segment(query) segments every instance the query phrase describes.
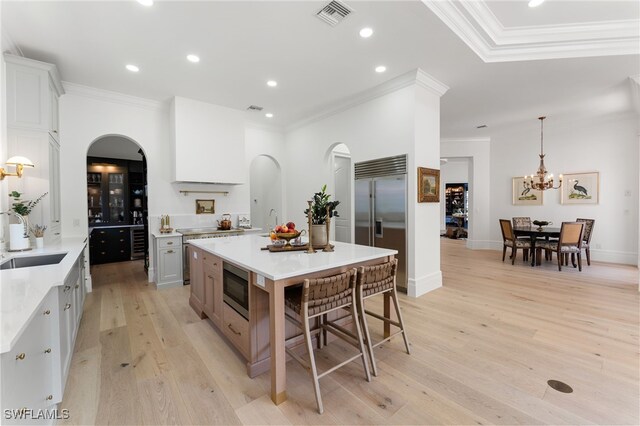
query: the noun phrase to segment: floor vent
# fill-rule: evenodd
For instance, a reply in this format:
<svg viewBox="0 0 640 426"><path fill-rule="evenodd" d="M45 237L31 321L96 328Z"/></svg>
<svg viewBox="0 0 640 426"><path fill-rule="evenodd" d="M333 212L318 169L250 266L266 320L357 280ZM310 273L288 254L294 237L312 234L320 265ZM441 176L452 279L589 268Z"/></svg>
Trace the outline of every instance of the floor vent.
<svg viewBox="0 0 640 426"><path fill-rule="evenodd" d="M336 26L340 22L346 17L353 12L353 9L341 2L336 0L333 0L322 8L319 12L316 13L316 16L323 21L332 26Z"/></svg>
<svg viewBox="0 0 640 426"><path fill-rule="evenodd" d="M262 111L263 109L263 107L258 106L254 105L250 105L247 109L247 110L252 111Z"/></svg>

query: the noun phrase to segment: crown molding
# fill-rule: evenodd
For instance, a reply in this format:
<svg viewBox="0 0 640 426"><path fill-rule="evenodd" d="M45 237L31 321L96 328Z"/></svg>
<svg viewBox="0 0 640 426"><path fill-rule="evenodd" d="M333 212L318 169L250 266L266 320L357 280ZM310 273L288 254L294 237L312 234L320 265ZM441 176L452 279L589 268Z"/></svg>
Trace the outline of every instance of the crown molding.
<svg viewBox="0 0 640 426"><path fill-rule="evenodd" d="M445 137L447 138L442 138L440 139L441 143L461 142L466 143L487 143L491 141L491 137Z"/></svg>
<svg viewBox="0 0 640 426"><path fill-rule="evenodd" d="M2 49L3 53L9 53L18 56L24 56L24 54L18 45L14 42L12 38L6 29L6 26L3 26L1 31L2 43Z"/></svg>
<svg viewBox="0 0 640 426"><path fill-rule="evenodd" d="M394 78L372 88L365 90L354 95L324 106L321 111L311 115L290 125L285 128L286 133L292 131L307 125L324 119L375 99L410 86L414 84L427 89L441 97L449 88L444 84L418 68Z"/></svg>
<svg viewBox="0 0 640 426"><path fill-rule="evenodd" d="M168 109L168 103L159 101L142 98L97 88L91 87L69 82L63 81L62 85L68 94L84 97L107 102L115 103L153 110Z"/></svg>
<svg viewBox="0 0 640 426"><path fill-rule="evenodd" d="M613 21L593 22L563 25L528 26L507 28L498 20L487 5L486 1L421 0L428 7L485 62L500 62L619 55L640 54L640 38L639 34L640 20L634 19Z"/></svg>

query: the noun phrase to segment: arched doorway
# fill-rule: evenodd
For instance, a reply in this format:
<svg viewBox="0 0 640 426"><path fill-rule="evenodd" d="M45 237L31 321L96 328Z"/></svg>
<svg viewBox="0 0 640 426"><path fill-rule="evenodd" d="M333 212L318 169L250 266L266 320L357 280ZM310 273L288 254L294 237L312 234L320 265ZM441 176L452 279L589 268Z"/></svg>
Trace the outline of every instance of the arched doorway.
<svg viewBox="0 0 640 426"><path fill-rule="evenodd" d="M349 148L343 143L339 143L332 147L330 154L331 169L333 174L334 194L334 199L341 201L337 210L341 214L332 221L335 226L335 241L350 243L353 241L353 230L352 187L353 183L351 154Z"/></svg>
<svg viewBox="0 0 640 426"><path fill-rule="evenodd" d="M281 169L279 164L273 157L266 155L259 155L251 161L250 170L250 211L252 226L268 231L284 220L282 209L282 184Z"/></svg>
<svg viewBox="0 0 640 426"><path fill-rule="evenodd" d="M147 172L146 157L143 150L134 140L122 135L106 135L98 138L89 146L87 153L87 210L89 231L90 263L95 264L137 260L143 260L145 269L148 269L148 223Z"/></svg>

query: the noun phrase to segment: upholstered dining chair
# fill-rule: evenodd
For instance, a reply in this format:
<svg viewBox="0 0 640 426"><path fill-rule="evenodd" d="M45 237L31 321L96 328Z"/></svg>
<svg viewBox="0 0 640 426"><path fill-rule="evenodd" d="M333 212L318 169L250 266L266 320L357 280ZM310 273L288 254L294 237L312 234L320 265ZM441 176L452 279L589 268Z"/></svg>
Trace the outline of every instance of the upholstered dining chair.
<svg viewBox="0 0 640 426"><path fill-rule="evenodd" d="M575 269L576 265L575 259L577 255L578 264L577 265L581 272L582 268L581 253L582 249L584 226L584 222L563 222L561 227L560 238L556 241L550 241L537 244L537 248L551 251L557 253L558 268L560 272L565 256L571 255L572 263Z"/></svg>
<svg viewBox="0 0 640 426"><path fill-rule="evenodd" d="M371 367L374 377L378 375L373 349L378 346L390 340L398 334L402 334L407 354L410 354L410 348L402 315L399 305L396 285L397 265L398 261L395 259L380 265L364 266L359 268L356 282L356 292L358 311L359 316L363 324L363 332L371 363ZM393 303L395 309L397 320L365 309L365 300L371 297L384 294L388 293ZM371 316L382 321L386 324L391 324L399 329L385 338L373 344L367 321L367 315Z"/></svg>
<svg viewBox="0 0 640 426"><path fill-rule="evenodd" d="M503 250L502 261L504 261L507 248L511 248L511 252L512 266L515 262L516 255L518 249L523 249L523 258L526 262L526 259L524 253L528 254L531 249L531 243L529 239L519 239L515 237L512 226L511 221L504 219L499 220L501 228L503 240Z"/></svg>
<svg viewBox="0 0 640 426"><path fill-rule="evenodd" d="M584 231L583 236L582 249L585 250L586 257L587 263L590 267L590 243L595 222L595 219L576 218L576 222L584 222Z"/></svg>
<svg viewBox="0 0 640 426"><path fill-rule="evenodd" d="M285 318L294 324L303 331L305 345L308 353L309 360L304 360L294 351L285 346L286 352L303 366L312 376L318 411L321 415L324 410L320 390L319 379L356 359L360 358L363 364L366 380L371 382L371 377L367 359L361 327L356 305L356 282L357 270L354 268L346 272L323 278L305 279L301 287L288 287L285 292L285 306L297 315L293 316L285 309ZM328 331L359 349L357 354L321 373L318 373L312 343L311 334L318 334L318 346L322 347L323 334ZM340 309L349 310L355 330L355 334L349 330L327 319L327 314ZM310 320L319 325L312 330L310 326ZM299 337L299 335L287 339L287 343Z"/></svg>
<svg viewBox="0 0 640 426"><path fill-rule="evenodd" d="M513 227L522 227L531 226L532 222L530 217L513 217L512 220Z"/></svg>

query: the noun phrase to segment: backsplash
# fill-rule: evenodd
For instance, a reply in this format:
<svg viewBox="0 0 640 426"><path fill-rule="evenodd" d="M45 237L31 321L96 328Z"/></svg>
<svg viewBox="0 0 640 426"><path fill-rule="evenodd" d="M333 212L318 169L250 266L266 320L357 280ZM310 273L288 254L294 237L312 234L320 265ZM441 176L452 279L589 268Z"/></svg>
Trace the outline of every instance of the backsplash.
<svg viewBox="0 0 640 426"><path fill-rule="evenodd" d="M218 225L217 221L221 219L222 214L216 214L169 214L171 222L171 227L174 229L186 228L217 227ZM152 233L160 229L160 215L156 216L148 216L149 228ZM233 228L238 227L238 218L239 214L233 214L232 212L231 218ZM243 213L242 216L249 216Z"/></svg>

